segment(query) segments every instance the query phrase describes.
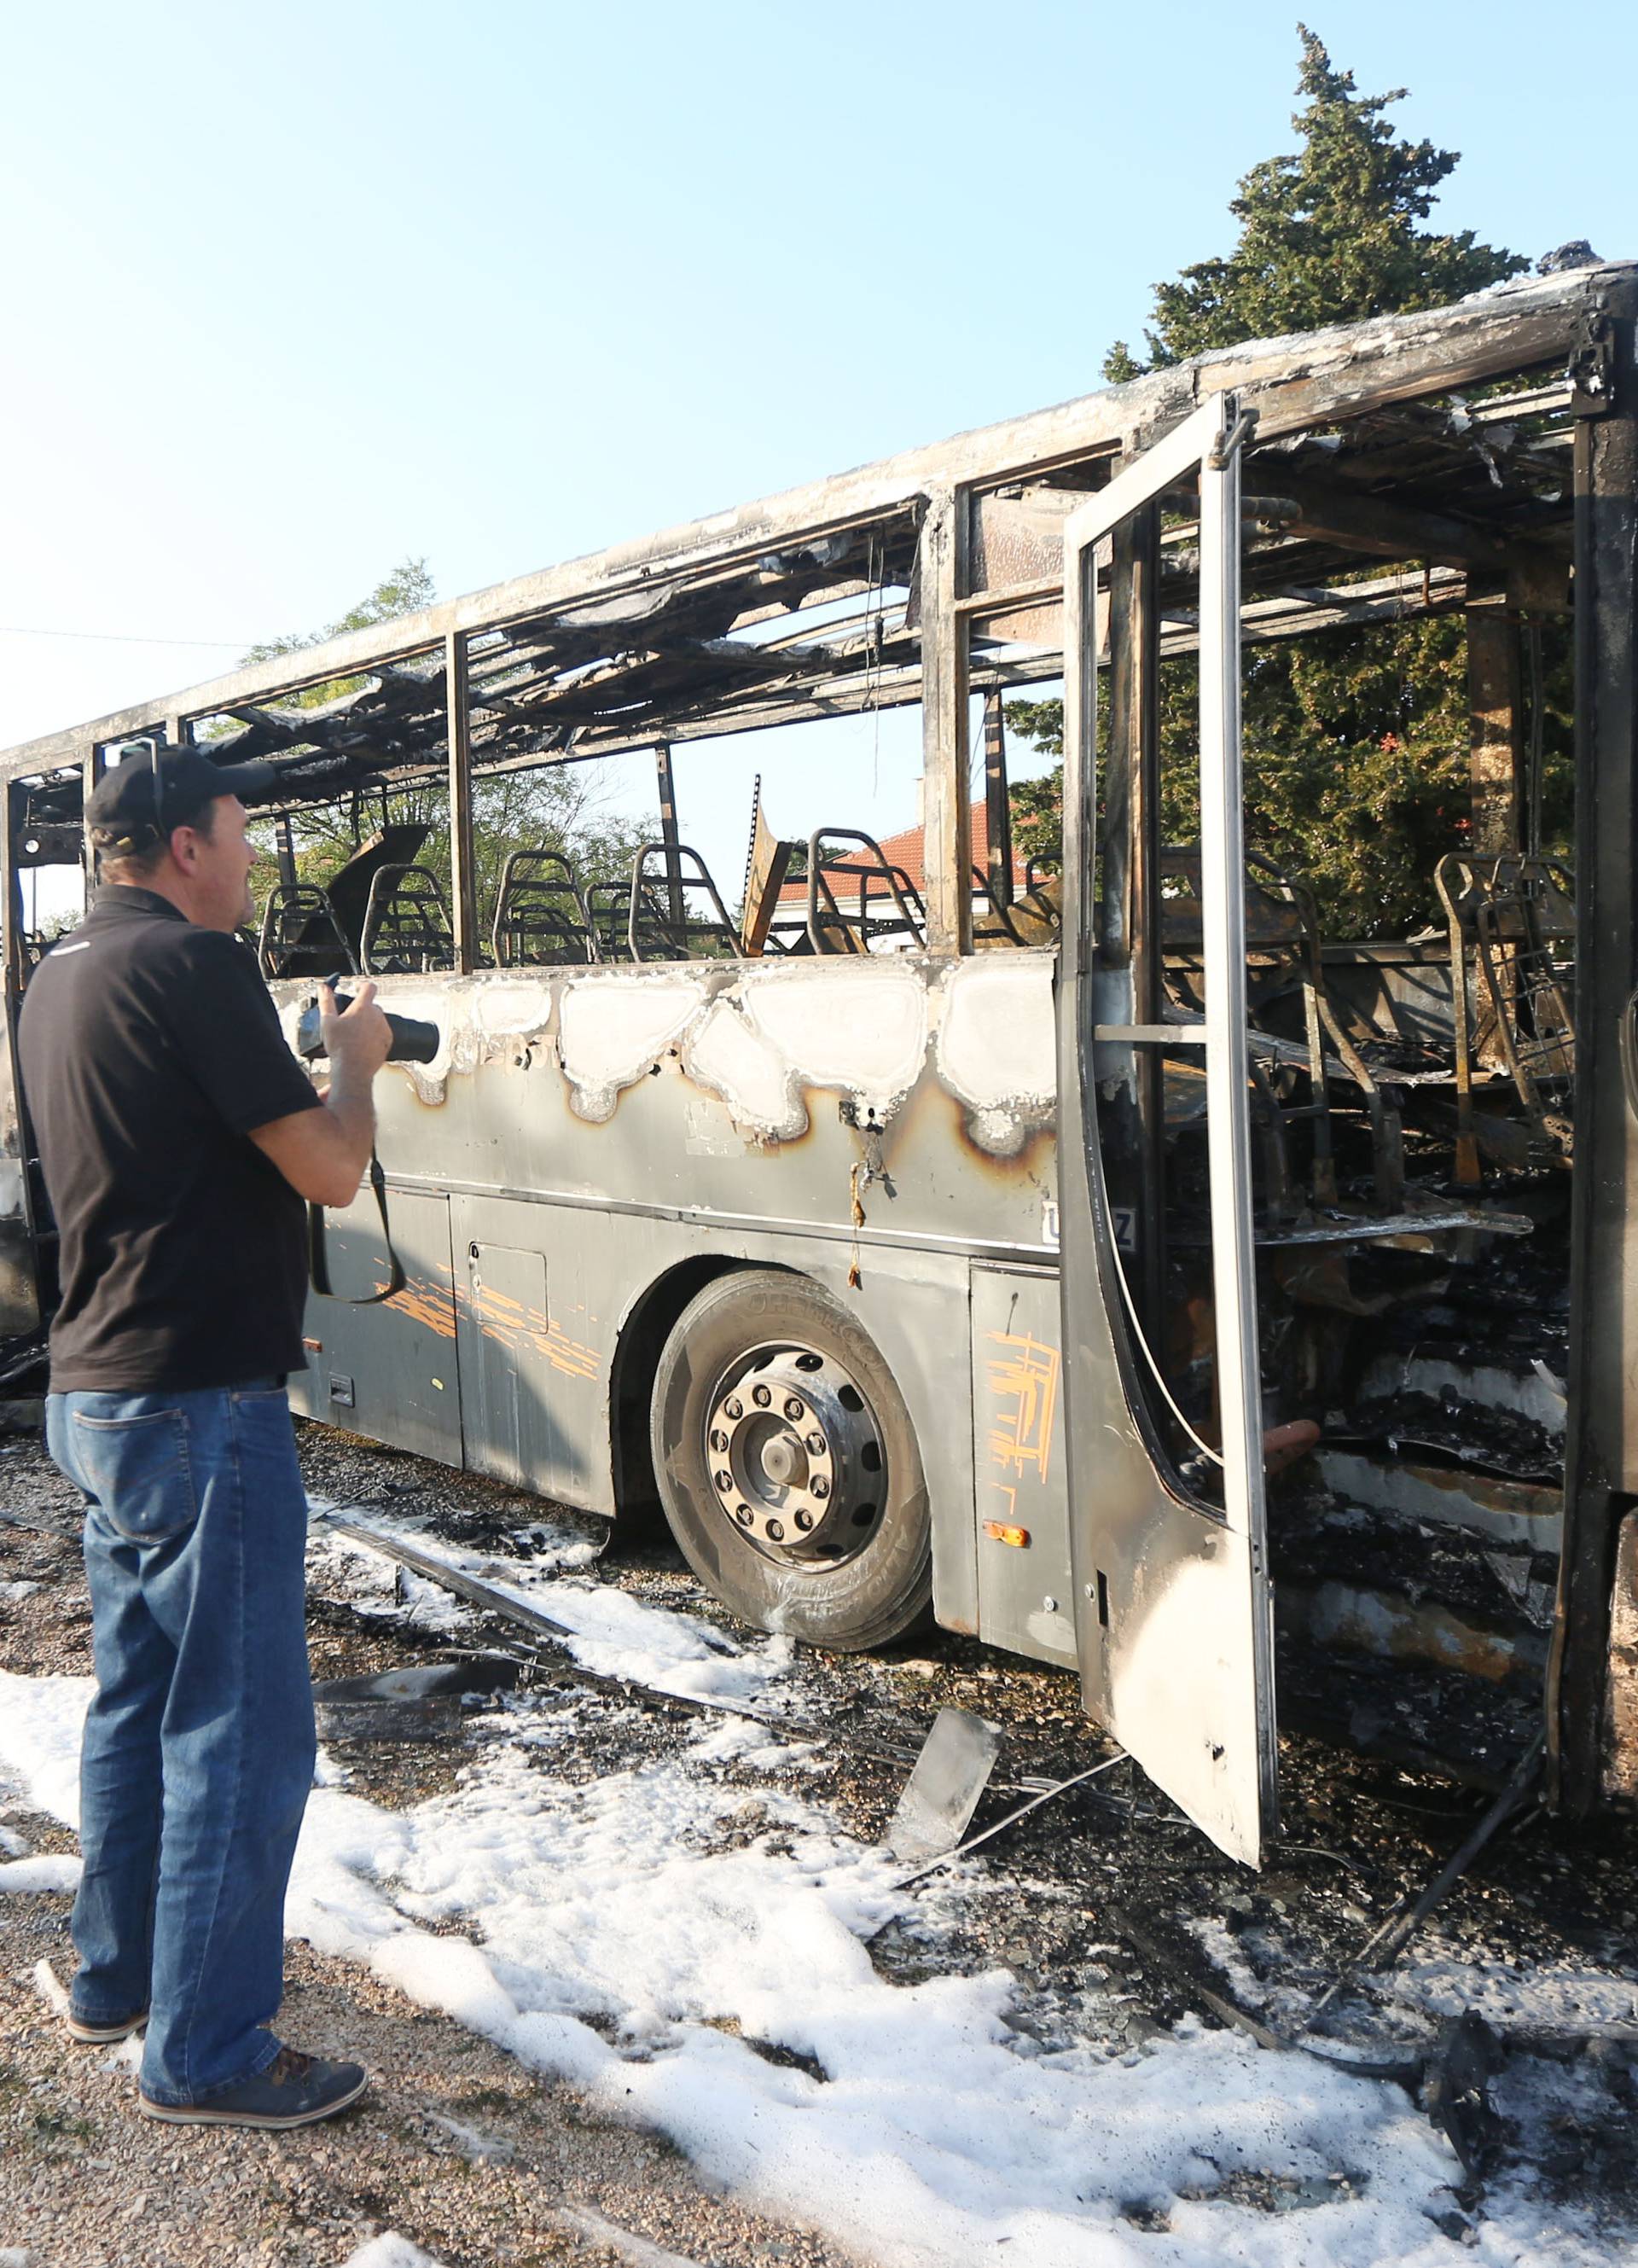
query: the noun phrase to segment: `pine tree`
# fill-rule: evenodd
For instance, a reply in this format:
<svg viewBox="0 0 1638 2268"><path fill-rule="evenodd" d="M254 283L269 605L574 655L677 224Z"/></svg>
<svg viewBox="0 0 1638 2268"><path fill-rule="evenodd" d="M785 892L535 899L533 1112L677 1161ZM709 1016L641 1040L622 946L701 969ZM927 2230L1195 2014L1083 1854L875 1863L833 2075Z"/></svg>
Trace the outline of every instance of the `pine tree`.
<svg viewBox="0 0 1638 2268"><path fill-rule="evenodd" d="M1430 869L1441 852L1458 843L1466 811L1467 719L1462 627L1450 619L1331 632L1304 641L1247 648L1244 704L1247 841L1311 881L1331 933L1377 936L1413 930L1435 917ZM1117 341L1104 368L1115 383L1245 340L1445 304L1519 272L1528 263L1465 232L1444 235L1422 227L1458 153L1399 139L1384 114L1404 92L1362 98L1313 33L1303 26L1296 153L1267 159L1245 176L1230 207L1240 233L1230 255L1198 262L1156 289L1144 364ZM1014 789L1015 828L1021 849L1050 858L1061 841L1061 770ZM1179 662L1163 671L1163 757L1183 756L1192 746L1194 666ZM1163 825L1171 841L1192 840L1199 827L1190 763L1165 761ZM1047 754L1061 756L1061 703L1009 703L1011 729ZM1549 773L1549 824L1566 784Z"/></svg>
<svg viewBox="0 0 1638 2268"><path fill-rule="evenodd" d="M1407 90L1362 99L1352 73L1336 70L1318 37L1299 24L1303 54L1297 91L1308 99L1291 121L1303 143L1297 153L1264 160L1244 178L1230 209L1241 229L1232 254L1194 263L1173 282L1155 286L1155 322L1146 332L1150 369L1254 338L1444 305L1522 271L1528 263L1517 255L1477 242L1471 230L1454 236L1423 231L1440 184L1455 170L1460 153L1400 141L1384 114ZM1118 341L1105 362L1105 375L1115 382L1141 374L1143 368Z"/></svg>

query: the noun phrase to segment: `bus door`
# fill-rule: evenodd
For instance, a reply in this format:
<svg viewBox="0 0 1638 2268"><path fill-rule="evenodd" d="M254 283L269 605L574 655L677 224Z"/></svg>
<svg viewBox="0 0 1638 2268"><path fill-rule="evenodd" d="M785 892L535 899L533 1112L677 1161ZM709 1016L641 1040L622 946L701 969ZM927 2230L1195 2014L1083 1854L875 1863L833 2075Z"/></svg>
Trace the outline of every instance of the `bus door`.
<svg viewBox="0 0 1638 2268"><path fill-rule="evenodd" d="M1217 394L1126 468L1066 522L1063 924L1057 1017L1061 1299L1066 1432L1077 1647L1085 1708L1225 1852L1255 1867L1275 1822L1277 1786L1271 1607L1267 1564L1250 1164L1240 751L1240 453L1246 429L1231 395ZM1130 757L1132 691L1157 715L1163 512L1177 525L1175 608L1188 607L1186 550L1198 552L1200 877L1204 1011L1180 1017L1159 981L1161 896L1132 890L1130 830L1099 843L1099 814L1130 814L1131 784L1102 776L1124 732ZM1186 1410L1168 1378L1164 1335L1182 1301L1165 1260L1158 1198L1117 1205L1111 1195L1105 1122L1145 1091L1152 1098L1192 1079L1200 1175L1194 1280L1210 1285L1190 1301L1205 1395ZM1135 983L1132 952L1111 952L1110 892L1150 924L1147 983ZM1157 843L1157 730L1144 825ZM1100 736L1099 661L1107 661L1107 726Z"/></svg>

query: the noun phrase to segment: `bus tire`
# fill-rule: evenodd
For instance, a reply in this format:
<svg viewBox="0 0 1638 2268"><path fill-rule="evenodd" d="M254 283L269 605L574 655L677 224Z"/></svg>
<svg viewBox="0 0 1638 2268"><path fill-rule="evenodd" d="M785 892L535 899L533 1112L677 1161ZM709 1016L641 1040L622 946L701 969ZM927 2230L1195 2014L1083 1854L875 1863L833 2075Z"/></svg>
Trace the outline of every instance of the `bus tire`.
<svg viewBox="0 0 1638 2268"><path fill-rule="evenodd" d="M683 1553L701 1582L734 1613L756 1626L826 1648L859 1652L885 1645L931 1620L931 1519L922 1466L907 1410L885 1359L850 1312L811 1280L793 1273L755 1269L716 1278L697 1294L678 1320L658 1360L651 1406L652 1460L667 1521Z"/></svg>

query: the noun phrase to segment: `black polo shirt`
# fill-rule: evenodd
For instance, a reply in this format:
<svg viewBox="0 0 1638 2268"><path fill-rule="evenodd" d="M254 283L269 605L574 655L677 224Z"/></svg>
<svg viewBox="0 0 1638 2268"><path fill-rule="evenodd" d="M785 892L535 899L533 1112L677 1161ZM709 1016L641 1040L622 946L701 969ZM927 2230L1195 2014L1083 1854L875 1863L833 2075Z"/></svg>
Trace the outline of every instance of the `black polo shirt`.
<svg viewBox="0 0 1638 2268"><path fill-rule="evenodd" d="M45 956L27 986L18 1035L23 1086L60 1235L61 1301L49 1336L51 1390L184 1391L230 1386L302 1367L301 1319L306 1282L304 1204L249 1138L249 1130L317 1105L320 1100L287 1042L253 957L238 939L194 924L165 898L137 887L107 886L83 925Z"/></svg>

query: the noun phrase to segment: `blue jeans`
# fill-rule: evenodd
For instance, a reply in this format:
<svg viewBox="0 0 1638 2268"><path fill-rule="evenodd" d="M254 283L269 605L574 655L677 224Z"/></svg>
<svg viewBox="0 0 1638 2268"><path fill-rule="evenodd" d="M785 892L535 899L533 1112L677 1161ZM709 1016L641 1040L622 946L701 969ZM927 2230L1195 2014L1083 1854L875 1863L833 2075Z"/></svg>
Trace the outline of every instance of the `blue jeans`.
<svg viewBox="0 0 1638 2268"><path fill-rule="evenodd" d="M312 1773L316 1742L304 1625L306 1506L283 1383L269 1379L236 1388L136 1395L77 1391L47 1400L48 1447L55 1463L85 1495L84 1556L92 1602L98 1690L86 1719L81 1766L83 1877L71 1922L79 1965L70 1994L75 2014L91 2022L114 2022L151 2007L141 2076L142 2093L162 2104L197 2103L261 2072L278 2051L268 2026L283 1997L283 1896Z"/></svg>

